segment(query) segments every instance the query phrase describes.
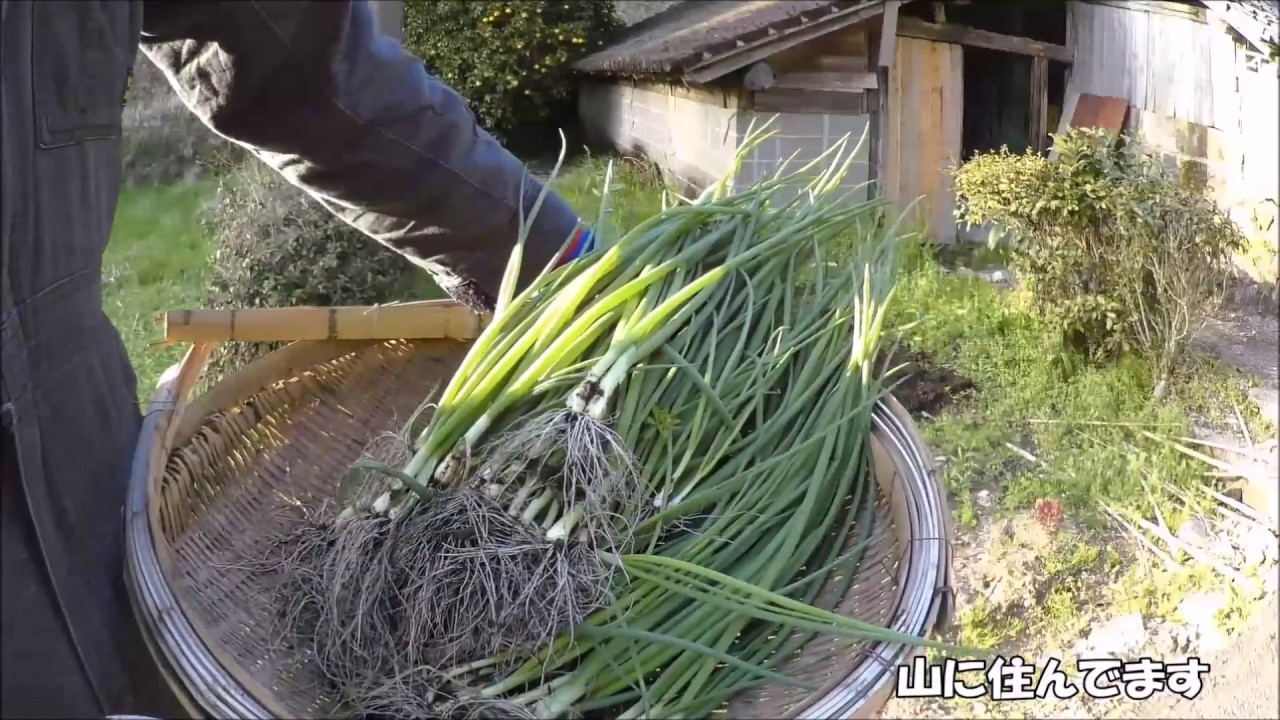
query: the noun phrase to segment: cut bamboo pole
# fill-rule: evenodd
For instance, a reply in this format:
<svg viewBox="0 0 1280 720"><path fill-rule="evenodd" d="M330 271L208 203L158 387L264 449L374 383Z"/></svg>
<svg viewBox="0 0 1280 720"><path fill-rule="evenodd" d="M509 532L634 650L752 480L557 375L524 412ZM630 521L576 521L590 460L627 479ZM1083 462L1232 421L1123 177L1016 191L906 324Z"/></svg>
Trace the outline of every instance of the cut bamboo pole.
<svg viewBox="0 0 1280 720"><path fill-rule="evenodd" d="M477 337L489 319L452 300L435 300L378 306L304 307L226 310L172 310L163 314L164 338L160 343L280 342L330 340L444 339L472 340Z"/></svg>

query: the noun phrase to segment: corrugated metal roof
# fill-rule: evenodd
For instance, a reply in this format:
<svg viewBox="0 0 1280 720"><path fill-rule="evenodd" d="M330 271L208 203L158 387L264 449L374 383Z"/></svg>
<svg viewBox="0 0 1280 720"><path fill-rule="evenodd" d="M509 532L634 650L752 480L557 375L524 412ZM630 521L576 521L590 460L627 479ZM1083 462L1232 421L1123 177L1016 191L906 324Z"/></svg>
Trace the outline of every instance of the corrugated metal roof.
<svg viewBox="0 0 1280 720"><path fill-rule="evenodd" d="M619 41L575 63L576 70L591 74L646 75L678 73L695 64L735 48L738 42L750 42L774 32L789 29L828 13L867 3L845 0L683 0L629 28Z"/></svg>
<svg viewBox="0 0 1280 720"><path fill-rule="evenodd" d="M1280 29L1280 3L1275 0L1237 0L1236 4L1250 14L1268 30L1273 37Z"/></svg>
<svg viewBox="0 0 1280 720"><path fill-rule="evenodd" d="M1258 49L1271 56L1273 63L1280 52L1280 0L1237 0L1230 2L1219 0L1198 0L1200 4L1212 11L1221 12L1224 22Z"/></svg>

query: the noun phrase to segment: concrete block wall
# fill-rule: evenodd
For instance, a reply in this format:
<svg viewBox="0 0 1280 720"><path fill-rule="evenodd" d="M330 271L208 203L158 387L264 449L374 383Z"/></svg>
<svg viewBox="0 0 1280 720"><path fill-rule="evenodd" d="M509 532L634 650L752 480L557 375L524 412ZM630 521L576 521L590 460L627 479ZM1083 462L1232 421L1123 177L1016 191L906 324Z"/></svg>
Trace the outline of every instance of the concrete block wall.
<svg viewBox="0 0 1280 720"><path fill-rule="evenodd" d="M649 87L636 87L626 83L589 83L582 87L579 96L579 113L589 136L595 141L609 144L621 150L642 153L681 181L700 188L719 179L729 168L737 150L740 137L736 120L737 110Z"/></svg>
<svg viewBox="0 0 1280 720"><path fill-rule="evenodd" d="M1277 143L1280 127L1274 103L1258 102L1250 112L1242 115L1237 128L1224 129L1204 126L1130 107L1130 121L1147 146L1160 153L1168 170L1187 181L1200 185L1230 215L1249 241L1249 247L1236 260L1237 267L1255 281L1275 284L1280 273L1280 188L1277 178L1280 174L1280 148Z"/></svg>
<svg viewBox="0 0 1280 720"><path fill-rule="evenodd" d="M759 128L770 122L769 129L775 135L750 151L741 168L737 180L739 187L747 186L772 175L783 162L791 158L787 172L797 171L816 158L846 135L850 135L847 151L857 146L870 122L869 115L814 114L808 113L756 113L747 111L739 114L737 121L740 135L745 137L754 120L754 127ZM858 200L867 199L869 189L865 185L869 176L868 158L872 156L869 135L860 148L853 164L841 185L843 191ZM826 169L826 161L814 171L820 172Z"/></svg>
<svg viewBox="0 0 1280 720"><path fill-rule="evenodd" d="M590 83L582 87L579 97L580 116L591 139L627 151L640 152L681 181L700 188L720 179L730 168L743 139L753 125L758 128L769 122L775 136L750 152L739 169L735 185L743 188L772 175L783 161L795 154L788 170L798 170L848 134L851 149L862 139L871 118L867 115L791 113L757 113L718 106L708 102L623 83L614 84ZM841 186L858 200L868 197L869 157L873 157L869 136Z"/></svg>

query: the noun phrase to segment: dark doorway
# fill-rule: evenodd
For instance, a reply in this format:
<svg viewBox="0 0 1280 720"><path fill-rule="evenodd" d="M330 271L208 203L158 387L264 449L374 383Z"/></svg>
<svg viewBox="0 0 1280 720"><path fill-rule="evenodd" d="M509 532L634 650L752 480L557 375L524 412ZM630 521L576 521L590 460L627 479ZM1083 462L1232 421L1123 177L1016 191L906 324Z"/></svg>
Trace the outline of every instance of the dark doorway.
<svg viewBox="0 0 1280 720"><path fill-rule="evenodd" d="M967 160L976 152L988 152L1007 146L1011 151L1020 152L1032 147L1046 150L1050 144L1047 136L1057 131L1065 91L1066 65L1026 55L965 44L963 55L963 81L962 156ZM904 4L902 14L927 22L1030 39L1060 45L1066 45L1067 3L1062 0L1044 0L1036 3L1014 0L949 0ZM1038 135L1042 126L1046 136Z"/></svg>
<svg viewBox="0 0 1280 720"><path fill-rule="evenodd" d="M1005 145L1013 151L1021 151L1031 146L1031 57L967 46L964 50L963 80L964 86L964 113L962 123L962 152L966 160L976 153L996 150Z"/></svg>
<svg viewBox="0 0 1280 720"><path fill-rule="evenodd" d="M965 159L972 157L974 153L994 151L1006 146L1013 152L1021 152L1032 147L1046 149L1050 145L1048 138L1037 138L1033 126L1033 72L1034 60L1029 56L967 46L964 50L963 82L964 86L964 114L962 120L962 152ZM1056 62L1047 62L1046 124L1046 135L1056 132L1061 115L1066 79L1066 65Z"/></svg>

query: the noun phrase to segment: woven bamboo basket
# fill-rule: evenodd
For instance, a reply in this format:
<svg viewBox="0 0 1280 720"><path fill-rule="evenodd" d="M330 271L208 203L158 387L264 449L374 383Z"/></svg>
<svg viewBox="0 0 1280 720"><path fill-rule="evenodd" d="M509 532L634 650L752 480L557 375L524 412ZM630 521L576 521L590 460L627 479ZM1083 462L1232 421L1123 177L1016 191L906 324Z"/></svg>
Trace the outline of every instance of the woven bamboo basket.
<svg viewBox="0 0 1280 720"><path fill-rule="evenodd" d="M134 462L127 509L127 580L137 617L154 657L193 716L224 718L330 717L336 708L305 661L268 641L273 610L268 584L243 562L302 516L297 510L332 497L337 479L375 435L401 427L429 389L446 381L485 322L451 302L430 302L377 308L299 308L235 312L173 311L166 316L166 341L193 343L184 360L166 372L147 411ZM905 409L890 397L875 408L872 444L875 475L880 492L873 545L852 588L837 606L848 615L922 637L947 621L950 613L950 516L927 449ZM894 644L859 644L829 639L812 643L780 669L821 692L804 692L790 686L758 688L732 700L730 717L789 718L875 717L891 694L898 667L913 658L915 649ZM208 356L220 341L293 341L196 395Z"/></svg>

